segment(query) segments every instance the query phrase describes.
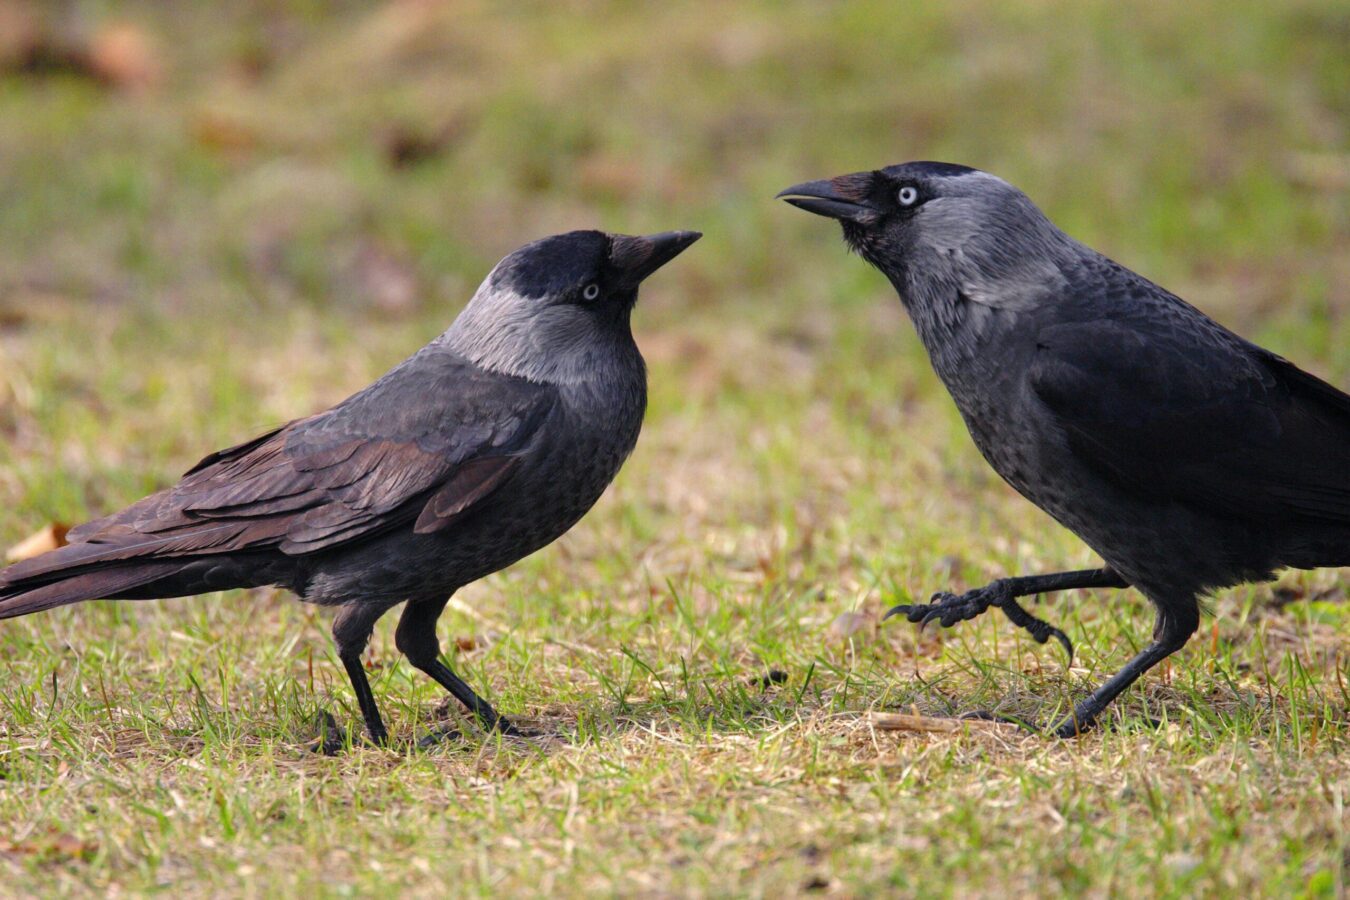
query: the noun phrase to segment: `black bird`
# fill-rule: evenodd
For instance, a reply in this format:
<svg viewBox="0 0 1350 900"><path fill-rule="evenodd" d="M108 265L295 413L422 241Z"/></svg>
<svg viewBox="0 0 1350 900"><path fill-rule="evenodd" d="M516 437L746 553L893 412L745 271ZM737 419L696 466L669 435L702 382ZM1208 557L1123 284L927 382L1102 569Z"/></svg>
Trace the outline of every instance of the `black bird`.
<svg viewBox="0 0 1350 900"><path fill-rule="evenodd" d="M560 537L596 502L636 444L646 405L646 367L632 336L630 318L640 282L701 237L697 232L672 232L640 237L578 231L534 241L501 260L447 331L371 385L330 409L205 457L174 486L69 532L69 545L0 570L0 619L87 600L167 598L240 587L283 585L307 602L339 607L332 628L340 658L350 678L371 740L383 744L387 734L360 659L377 619L405 600L395 644L413 665L440 683L488 727L512 733L513 727L441 661L435 624L453 591L524 557Z"/></svg>
<svg viewBox="0 0 1350 900"><path fill-rule="evenodd" d="M891 280L982 455L1010 485L1083 539L1108 564L1100 569L1002 579L961 595L938 593L929 604L893 608L911 621L950 626L995 606L1043 643L1053 635L1072 651L1064 632L1030 616L1014 598L1070 588L1137 588L1154 604L1157 616L1152 643L1086 699L1055 730L1068 737L1090 727L1104 708L1140 675L1183 646L1199 625L1199 597L1213 589L1272 578L1277 569L1350 566L1350 397L1284 359L1237 336L1164 289L1065 235L1022 193L995 176L960 165L915 162L792 186L778 195L803 210L839 220L847 243Z"/></svg>

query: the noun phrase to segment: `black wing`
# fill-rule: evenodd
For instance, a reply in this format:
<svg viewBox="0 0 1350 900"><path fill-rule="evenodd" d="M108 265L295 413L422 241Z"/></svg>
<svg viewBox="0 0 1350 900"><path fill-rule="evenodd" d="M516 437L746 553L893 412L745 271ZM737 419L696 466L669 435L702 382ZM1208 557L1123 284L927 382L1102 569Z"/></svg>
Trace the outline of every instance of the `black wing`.
<svg viewBox="0 0 1350 900"><path fill-rule="evenodd" d="M1163 501L1182 501L1221 515L1350 524L1350 397L1279 357L1238 338L1186 307L1188 315L1145 315L1050 326L1040 331L1029 375L1033 392L1053 414L1076 456L1131 492Z"/></svg>
<svg viewBox="0 0 1350 900"><path fill-rule="evenodd" d="M236 447L209 455L172 487L148 497L115 514L70 531L71 545L13 566L0 575L0 586L44 579L100 562L173 558L272 548L292 556L326 550L408 522L420 533L444 529L510 478L520 463L520 454L557 406L554 388L482 370L444 351L423 351L366 389L323 414L296 421Z"/></svg>

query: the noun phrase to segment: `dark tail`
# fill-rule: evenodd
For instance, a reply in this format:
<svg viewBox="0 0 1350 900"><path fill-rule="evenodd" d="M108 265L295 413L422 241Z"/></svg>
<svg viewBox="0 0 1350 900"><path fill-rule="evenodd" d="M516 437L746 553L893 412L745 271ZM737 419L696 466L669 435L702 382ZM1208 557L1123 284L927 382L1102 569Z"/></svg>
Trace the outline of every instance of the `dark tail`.
<svg viewBox="0 0 1350 900"><path fill-rule="evenodd" d="M114 597L162 578L166 573L166 566L160 562L154 563L103 568L32 586L0 586L0 619L11 618L82 601Z"/></svg>

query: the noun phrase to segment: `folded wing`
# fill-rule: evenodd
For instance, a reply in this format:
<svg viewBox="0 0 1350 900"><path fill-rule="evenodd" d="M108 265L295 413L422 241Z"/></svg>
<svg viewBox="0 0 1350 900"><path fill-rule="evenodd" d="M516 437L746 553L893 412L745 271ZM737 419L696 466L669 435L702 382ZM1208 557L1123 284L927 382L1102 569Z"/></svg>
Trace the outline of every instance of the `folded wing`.
<svg viewBox="0 0 1350 900"><path fill-rule="evenodd" d="M209 455L185 474L180 482L117 513L71 530L70 545L0 571L0 591L11 592L105 563L178 558L256 550L301 555L327 550L406 524L423 533L446 528L505 483L519 467L520 456L557 407L553 388L485 371L443 351L423 351L368 388L323 414L293 422L238 446Z"/></svg>
<svg viewBox="0 0 1350 900"><path fill-rule="evenodd" d="M1350 397L1285 360L1212 325L1199 329L1178 326L1174 320L1140 317L1053 325L1040 331L1029 380L1034 394L1052 413L1077 457L1122 487L1141 496L1187 503L1215 514L1257 520L1350 525Z"/></svg>

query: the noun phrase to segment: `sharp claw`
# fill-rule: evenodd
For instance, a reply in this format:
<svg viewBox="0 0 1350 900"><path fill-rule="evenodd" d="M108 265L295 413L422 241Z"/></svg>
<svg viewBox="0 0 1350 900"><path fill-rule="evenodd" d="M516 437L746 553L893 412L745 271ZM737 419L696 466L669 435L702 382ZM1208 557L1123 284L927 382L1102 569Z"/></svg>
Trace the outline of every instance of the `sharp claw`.
<svg viewBox="0 0 1350 900"><path fill-rule="evenodd" d="M1072 663L1073 655L1072 643L1063 631L1031 615L1011 598L1007 598L1001 605L1006 616L1016 625L1028 631L1038 643L1045 644L1052 635L1064 647L1069 657L1069 662Z"/></svg>
<svg viewBox="0 0 1350 900"><path fill-rule="evenodd" d="M1074 654L1074 649L1072 643L1066 634L1059 629L1052 626L1051 634L1058 640L1065 649L1068 659L1068 664L1072 665Z"/></svg>
<svg viewBox="0 0 1350 900"><path fill-rule="evenodd" d="M896 615L903 615L907 616L915 607L913 605L904 604L894 606L883 615L882 622Z"/></svg>

